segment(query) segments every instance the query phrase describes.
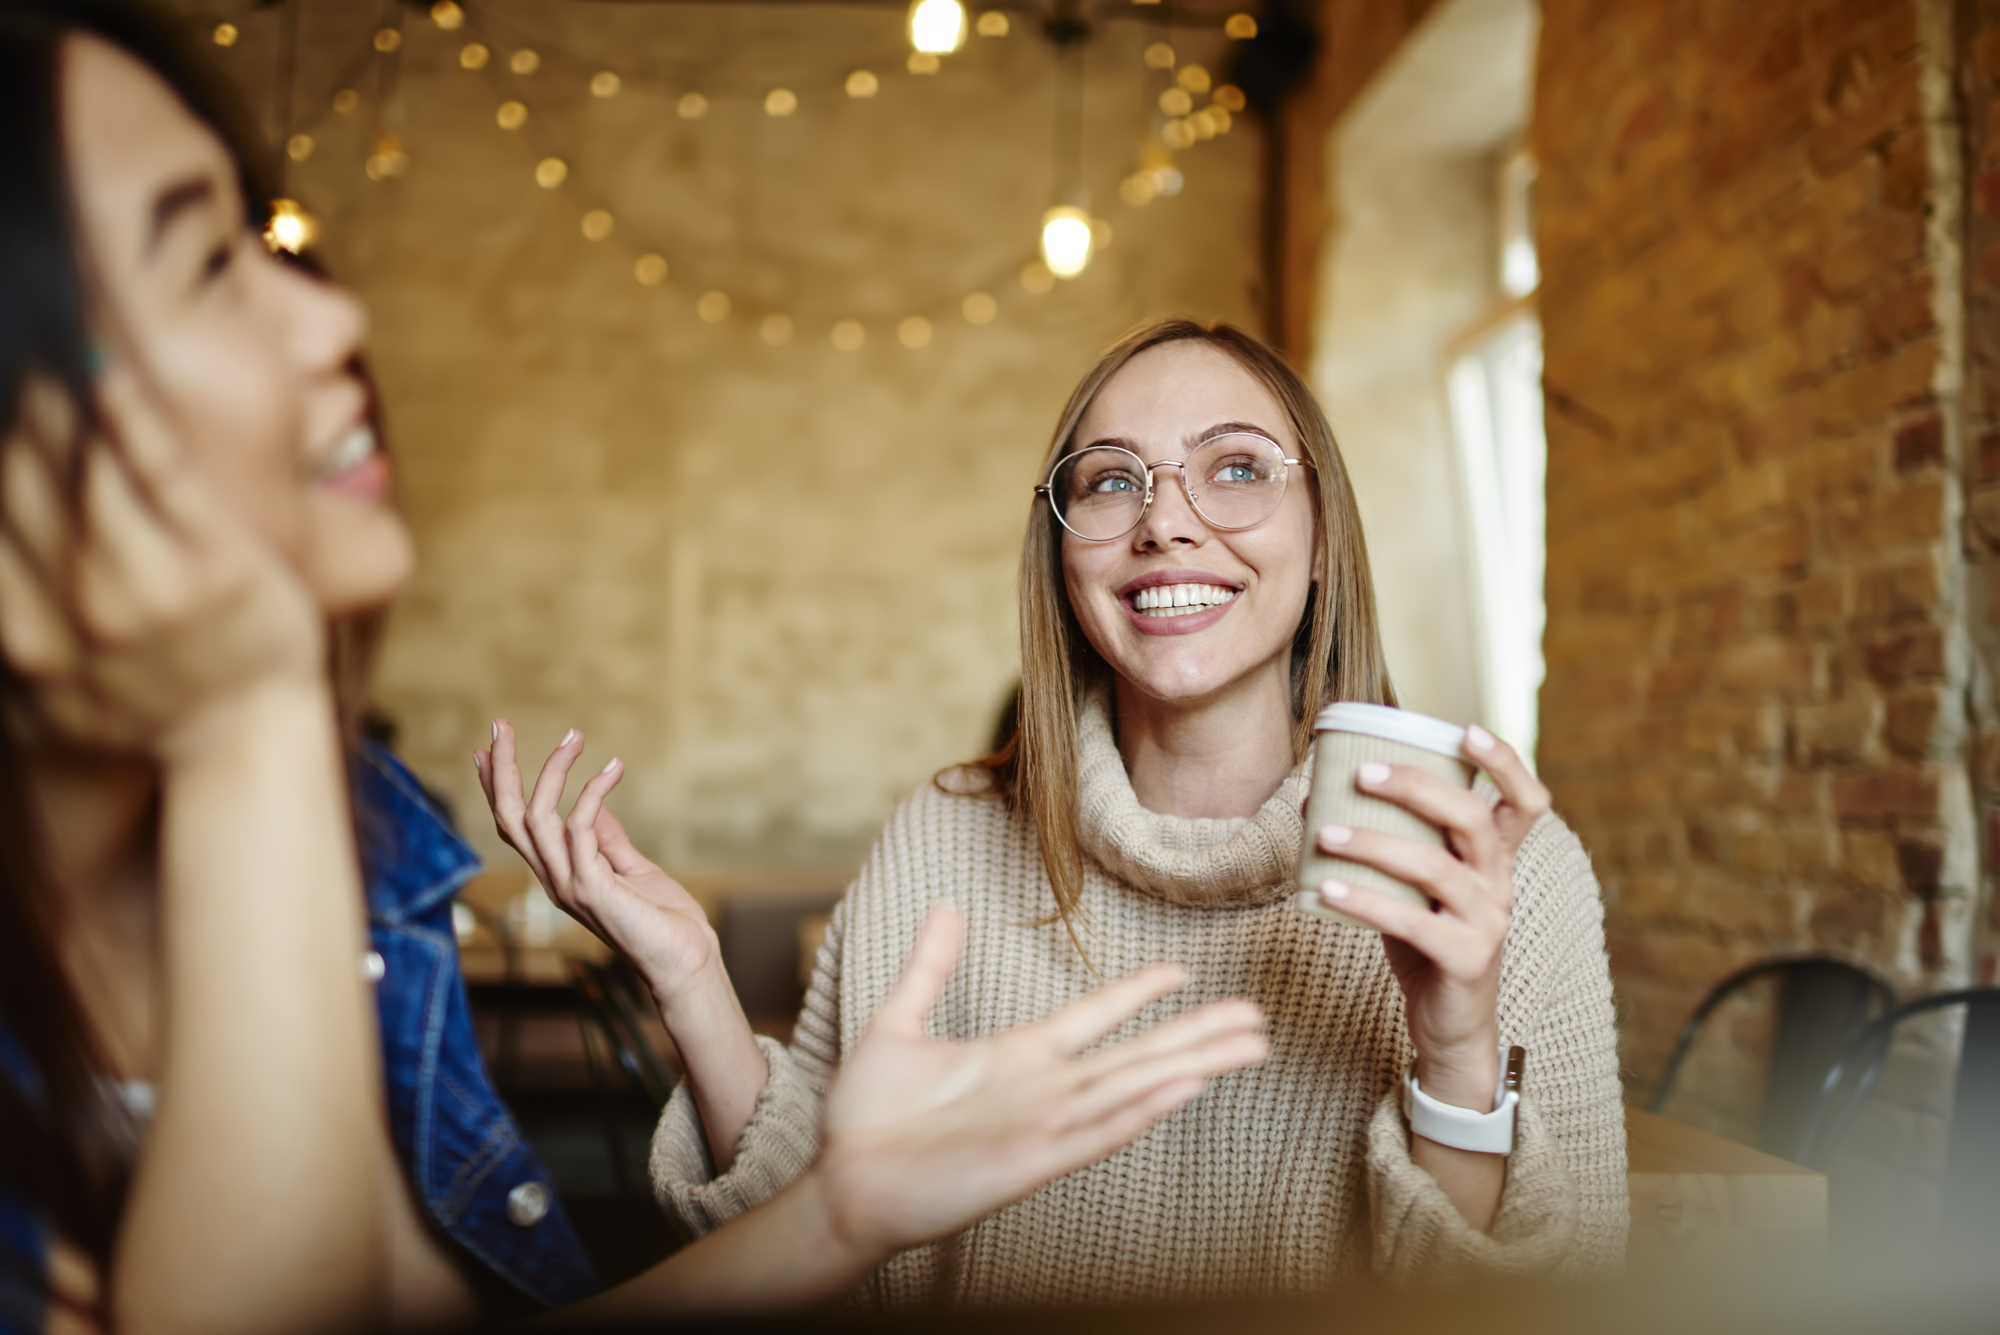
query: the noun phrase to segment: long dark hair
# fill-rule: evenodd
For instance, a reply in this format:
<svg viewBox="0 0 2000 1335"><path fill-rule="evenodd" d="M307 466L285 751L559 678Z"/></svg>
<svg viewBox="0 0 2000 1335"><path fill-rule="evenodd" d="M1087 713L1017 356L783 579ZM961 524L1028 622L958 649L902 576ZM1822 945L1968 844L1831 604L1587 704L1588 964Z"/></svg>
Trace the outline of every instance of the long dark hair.
<svg viewBox="0 0 2000 1335"><path fill-rule="evenodd" d="M86 32L122 49L162 79L235 154L248 210L261 210L271 197L260 151L232 101L206 71L174 21L137 5L109 0L0 0L0 164L9 164L0 198L0 440L12 432L28 376L48 376L67 390L86 426L94 419L84 279L65 156L60 112L63 37ZM101 1045L56 952L61 930L26 772L21 729L33 721L34 694L10 666L0 659L0 1189L40 1212L57 1234L94 1258L106 1279L129 1174L129 1144L105 1085ZM34 1290L44 1287L43 1275L18 1276Z"/></svg>

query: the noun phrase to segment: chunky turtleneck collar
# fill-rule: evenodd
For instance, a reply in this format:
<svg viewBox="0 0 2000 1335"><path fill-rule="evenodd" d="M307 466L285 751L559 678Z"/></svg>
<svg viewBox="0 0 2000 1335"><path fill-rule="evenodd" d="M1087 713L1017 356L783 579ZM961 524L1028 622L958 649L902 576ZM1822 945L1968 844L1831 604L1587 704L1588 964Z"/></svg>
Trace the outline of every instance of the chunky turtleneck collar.
<svg viewBox="0 0 2000 1335"><path fill-rule="evenodd" d="M1301 807L1308 789L1307 761L1295 768L1253 818L1182 818L1148 811L1138 802L1113 735L1107 701L1095 693L1082 704L1079 735L1078 822L1083 848L1105 871L1131 887L1176 904L1199 907L1248 906L1272 902L1288 894L1297 868L1304 828Z"/></svg>

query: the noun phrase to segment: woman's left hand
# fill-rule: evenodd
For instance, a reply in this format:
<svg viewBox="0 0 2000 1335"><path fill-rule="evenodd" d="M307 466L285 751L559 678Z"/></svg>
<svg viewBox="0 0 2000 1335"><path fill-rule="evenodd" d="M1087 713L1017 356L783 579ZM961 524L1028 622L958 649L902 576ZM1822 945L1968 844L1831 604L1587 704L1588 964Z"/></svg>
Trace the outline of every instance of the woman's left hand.
<svg viewBox="0 0 2000 1335"><path fill-rule="evenodd" d="M1374 831L1330 826L1314 832L1321 851L1370 866L1417 888L1435 907L1409 903L1368 887L1330 881L1320 890L1324 903L1382 932L1388 960L1405 995L1407 1028L1416 1053L1419 1086L1433 1098L1484 1112L1490 1110L1498 1080L1498 993L1502 949L1511 919L1516 854L1527 833L1550 807L1550 793L1511 747L1475 725L1467 731L1464 757L1490 775L1501 792L1496 807L1469 790L1418 769L1374 763L1361 765L1356 781L1361 790L1404 807L1445 831L1445 849Z"/></svg>

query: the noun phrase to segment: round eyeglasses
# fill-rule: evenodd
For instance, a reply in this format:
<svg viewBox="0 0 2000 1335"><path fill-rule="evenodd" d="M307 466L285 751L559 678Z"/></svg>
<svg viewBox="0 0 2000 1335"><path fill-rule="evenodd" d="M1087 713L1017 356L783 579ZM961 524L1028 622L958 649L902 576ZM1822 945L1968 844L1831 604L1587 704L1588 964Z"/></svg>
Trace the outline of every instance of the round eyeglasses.
<svg viewBox="0 0 2000 1335"><path fill-rule="evenodd" d="M1059 522L1073 534L1088 541L1113 541L1136 529L1155 498L1154 470L1175 467L1191 507L1206 524L1219 530L1238 531L1254 527L1275 513L1284 495L1290 466L1311 466L1309 460L1286 457L1277 442L1255 433L1236 432L1213 437L1198 444L1183 461L1164 460L1150 465L1123 447L1097 446L1064 456L1054 465L1046 482L1034 490L1048 498Z"/></svg>

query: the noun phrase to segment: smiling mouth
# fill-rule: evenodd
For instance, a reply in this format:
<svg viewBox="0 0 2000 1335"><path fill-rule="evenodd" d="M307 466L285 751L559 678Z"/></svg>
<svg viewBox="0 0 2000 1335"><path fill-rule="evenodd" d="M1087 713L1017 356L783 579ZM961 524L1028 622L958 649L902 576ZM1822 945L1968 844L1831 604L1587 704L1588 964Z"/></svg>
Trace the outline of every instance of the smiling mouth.
<svg viewBox="0 0 2000 1335"><path fill-rule="evenodd" d="M1206 583L1181 583L1168 585L1158 585L1140 589L1131 596L1131 605L1142 616L1159 619L1191 615L1234 600L1240 590Z"/></svg>
<svg viewBox="0 0 2000 1335"><path fill-rule="evenodd" d="M348 472L367 462L377 449L376 436L371 426L365 422L354 425L313 467L310 476L313 482L324 481Z"/></svg>

